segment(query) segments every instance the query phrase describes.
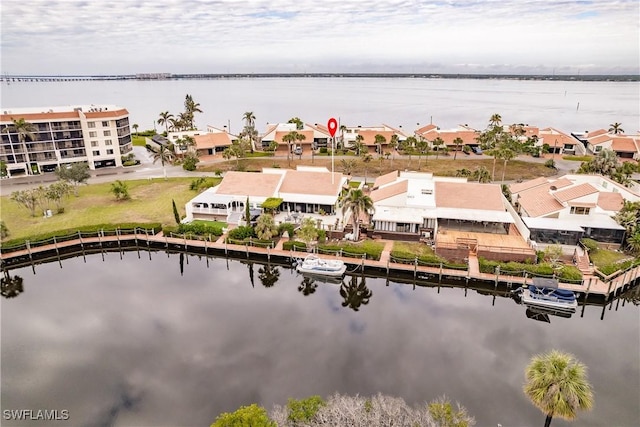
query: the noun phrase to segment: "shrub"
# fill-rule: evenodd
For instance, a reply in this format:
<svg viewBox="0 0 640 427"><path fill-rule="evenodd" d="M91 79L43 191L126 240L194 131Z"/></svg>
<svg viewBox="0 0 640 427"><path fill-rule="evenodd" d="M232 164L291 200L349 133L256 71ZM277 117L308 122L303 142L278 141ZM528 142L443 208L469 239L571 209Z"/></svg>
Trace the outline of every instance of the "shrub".
<svg viewBox="0 0 640 427"><path fill-rule="evenodd" d="M214 186L218 184L220 180L219 178L204 177L200 177L193 180L190 185L190 190L195 191L200 191Z"/></svg>
<svg viewBox="0 0 640 427"><path fill-rule="evenodd" d="M302 400L298 400L290 398L287 404L288 420L296 425L299 423L305 423L313 421L317 413L326 403L322 397L315 395Z"/></svg>
<svg viewBox="0 0 640 427"><path fill-rule="evenodd" d="M246 426L257 427L277 427L275 422L269 418L266 410L256 404L251 404L253 405L241 407L232 413L223 413L218 416L213 424L211 424L211 427L229 427L233 426L242 427Z"/></svg>
<svg viewBox="0 0 640 427"><path fill-rule="evenodd" d="M256 237L255 231L253 227L249 226L240 226L233 229L228 232L228 238L235 240L244 240L251 237Z"/></svg>
<svg viewBox="0 0 640 427"><path fill-rule="evenodd" d="M328 152L327 147L322 147L319 149L319 153L322 154L327 154Z"/></svg>
<svg viewBox="0 0 640 427"><path fill-rule="evenodd" d="M284 230L288 232L289 238L293 238L294 236L294 232L295 228L293 224L289 223L281 223L278 227L278 228L277 232L280 237L284 234Z"/></svg>
<svg viewBox="0 0 640 427"><path fill-rule="evenodd" d="M198 235L210 235L221 236L222 232L223 224L219 223L207 224L203 222L193 222L195 223L180 224L177 228L177 232L184 234L190 233Z"/></svg>
<svg viewBox="0 0 640 427"><path fill-rule="evenodd" d="M598 250L598 245L597 241L594 240L589 238L582 238L580 241L588 250L593 252Z"/></svg>
<svg viewBox="0 0 640 427"><path fill-rule="evenodd" d="M556 169L555 162L553 159L548 159L550 160L545 161L544 166L551 169Z"/></svg>
<svg viewBox="0 0 640 427"><path fill-rule="evenodd" d="M4 221L0 221L0 238L4 239L4 238L8 237L10 233L9 232L8 228L6 225Z"/></svg>
<svg viewBox="0 0 640 427"><path fill-rule="evenodd" d="M304 242L290 240L288 241L283 243L283 250L293 250L294 246L298 251L302 251L306 250L307 246Z"/></svg>

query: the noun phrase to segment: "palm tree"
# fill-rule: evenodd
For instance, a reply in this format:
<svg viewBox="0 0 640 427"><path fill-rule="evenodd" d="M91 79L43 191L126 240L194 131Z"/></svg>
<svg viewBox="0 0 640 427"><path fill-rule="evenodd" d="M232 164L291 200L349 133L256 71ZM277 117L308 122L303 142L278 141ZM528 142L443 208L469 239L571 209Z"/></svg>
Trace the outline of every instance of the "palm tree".
<svg viewBox="0 0 640 427"><path fill-rule="evenodd" d="M432 146L433 145L436 152L436 159L438 159L438 155L440 151L440 146L444 144L444 140L440 137L436 137L432 142Z"/></svg>
<svg viewBox="0 0 640 427"><path fill-rule="evenodd" d="M388 145L391 151L391 166L393 169L393 161L395 156L395 152L396 152L399 146L399 138L397 134L393 134L395 135L392 135L390 140L389 145Z"/></svg>
<svg viewBox="0 0 640 427"><path fill-rule="evenodd" d="M132 127L134 130L134 131L136 134L137 136L137 130L138 132L139 125L134 123L132 126Z"/></svg>
<svg viewBox="0 0 640 427"><path fill-rule="evenodd" d="M257 222L255 229L256 234L259 239L264 240L269 240L277 234L277 227L274 220L273 216L267 213L263 213L258 217Z"/></svg>
<svg viewBox="0 0 640 427"><path fill-rule="evenodd" d="M364 181L365 185L367 184L368 166L368 164L372 161L373 157L372 155L367 152L361 156L364 168L365 176L365 180Z"/></svg>
<svg viewBox="0 0 640 427"><path fill-rule="evenodd" d="M363 275L358 282L358 276L352 276L348 286L344 282L340 288L340 294L343 298L342 307L348 307L355 311L359 311L360 305L367 305L372 295L372 291L367 288L365 278Z"/></svg>
<svg viewBox="0 0 640 427"><path fill-rule="evenodd" d="M202 113L202 110L200 108L200 104L194 101L191 95L187 94L185 98L184 107L185 105L185 125L186 123L191 130L195 129L194 124L194 113L199 112L197 113Z"/></svg>
<svg viewBox="0 0 640 427"><path fill-rule="evenodd" d="M419 159L418 162L418 170L420 170L420 168L421 158L423 154L427 154L429 147L429 142L421 136L418 140L412 137L415 141L414 142L415 149L417 150ZM427 161L424 162L427 163Z"/></svg>
<svg viewBox="0 0 640 427"><path fill-rule="evenodd" d="M348 128L344 125L341 125L339 129L340 131L340 139L339 137L340 143L340 147L335 147L337 148L344 149L344 134L347 129Z"/></svg>
<svg viewBox="0 0 640 427"><path fill-rule="evenodd" d="M280 270L276 267L271 265L264 265L258 269L259 279L264 287L270 288L274 286L279 279L280 274Z"/></svg>
<svg viewBox="0 0 640 427"><path fill-rule="evenodd" d="M500 126L501 122L502 119L500 114L496 113L490 117L489 124L494 127L496 127Z"/></svg>
<svg viewBox="0 0 640 427"><path fill-rule="evenodd" d="M341 159L341 164L343 171L344 175L351 175L352 172L356 165L356 164L355 160L351 159Z"/></svg>
<svg viewBox="0 0 640 427"><path fill-rule="evenodd" d="M409 159L409 167L411 163L411 154L413 149L417 148L417 144L418 140L415 137L411 136L409 137L408 137L403 141L401 145L401 150L402 148L404 154L408 153ZM420 138L421 141L424 138Z"/></svg>
<svg viewBox="0 0 640 427"><path fill-rule="evenodd" d="M255 125L255 120L256 118L253 112L249 111L243 114L243 116L242 120L245 121L245 126L250 127L254 127Z"/></svg>
<svg viewBox="0 0 640 427"><path fill-rule="evenodd" d="M485 166L481 166L477 168L476 168L471 176L473 180L478 182L481 183L487 183L492 181L491 176L488 170Z"/></svg>
<svg viewBox="0 0 640 427"><path fill-rule="evenodd" d="M19 119L12 119L12 124L4 128L1 132L10 133L16 133L19 141L22 146L22 151L24 152L27 165L27 174L32 174L31 163L28 149L26 143L27 139L30 141L35 141L36 139L37 126L28 122L23 118Z"/></svg>
<svg viewBox="0 0 640 427"><path fill-rule="evenodd" d="M640 254L640 230L638 231L637 231L629 237L626 241L630 251L634 254Z"/></svg>
<svg viewBox="0 0 640 427"><path fill-rule="evenodd" d="M351 210L354 229L354 237L357 242L359 236L359 222L361 213L370 213L375 210L371 197L365 194L361 189L351 188L345 197L339 202L339 206L345 211Z"/></svg>
<svg viewBox="0 0 640 427"><path fill-rule="evenodd" d="M624 133L624 129L621 128L621 123L616 122L612 124L610 124L609 132L615 134L622 134Z"/></svg>
<svg viewBox="0 0 640 427"><path fill-rule="evenodd" d="M383 135L379 134L376 134L374 138L375 138L375 143L377 146L377 151L379 155L382 155L383 151L382 150L382 144L386 143L386 139Z"/></svg>
<svg viewBox="0 0 640 427"><path fill-rule="evenodd" d="M166 181L167 177L165 166L166 163L171 163L174 157L173 146L160 145L160 149L153 154L153 161L154 165L160 159L163 169L163 174Z"/></svg>
<svg viewBox="0 0 640 427"><path fill-rule="evenodd" d="M165 111L160 113L160 117L157 121L158 124L162 126L163 125L165 126L165 130L167 133L169 129L169 125L173 123L171 121L174 117L169 111Z"/></svg>
<svg viewBox="0 0 640 427"><path fill-rule="evenodd" d="M360 134L356 136L354 146L355 151L357 156L360 156L363 149L364 151L365 147L365 146L363 142L364 141L364 137Z"/></svg>
<svg viewBox="0 0 640 427"><path fill-rule="evenodd" d="M589 410L593 405L593 395L591 386L587 379L586 366L575 359L573 355L553 350L548 353L534 356L527 367L525 373L526 382L523 389L534 405L546 414L545 427L549 427L553 417L557 416L570 421L577 417L577 410Z"/></svg>
<svg viewBox="0 0 640 427"><path fill-rule="evenodd" d="M300 134L296 131L292 131L282 137L283 142L287 143L288 147L287 154L287 158L289 166L291 166L291 164L292 144L298 141L300 136L302 136L302 139L305 139L305 136Z"/></svg>
<svg viewBox="0 0 640 427"><path fill-rule="evenodd" d="M458 150L459 152L459 148L463 143L464 142L460 137L456 137L453 141L454 144L456 149L455 148L454 156L454 160L456 160L457 154Z"/></svg>

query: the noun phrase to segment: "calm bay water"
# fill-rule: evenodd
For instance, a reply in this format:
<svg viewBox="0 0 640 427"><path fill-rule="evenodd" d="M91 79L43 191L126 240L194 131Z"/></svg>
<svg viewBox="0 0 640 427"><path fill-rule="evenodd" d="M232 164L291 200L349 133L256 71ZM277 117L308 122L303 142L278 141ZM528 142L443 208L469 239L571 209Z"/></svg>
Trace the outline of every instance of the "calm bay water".
<svg viewBox="0 0 640 427"><path fill-rule="evenodd" d="M241 119L244 111L254 111L258 131L264 131L267 123L283 122L296 115L309 123L325 123L329 117L340 117L342 123L351 126L372 126L384 123L413 132L418 122L423 125L432 121L444 129L464 124L483 129L492 113L501 113L504 123L525 123L543 127L552 126L568 132L607 128L612 122L621 122L628 133L640 130L640 87L638 82L582 82L456 79L342 78L261 78L249 79L139 81L101 81L14 83L2 86L1 108L85 104L116 104L129 109L132 124L138 122L141 130L153 128L160 112L166 110L176 114L182 111L185 94L191 94L204 112L196 116L196 123L202 128L208 124L220 127L230 124L232 131L238 132L242 125Z"/></svg>
<svg viewBox="0 0 640 427"><path fill-rule="evenodd" d="M640 317L637 305L614 303L611 309L594 306L587 306L582 319L579 312L569 319L552 317L550 324L527 319L524 308L507 299L481 295L471 290L418 287L368 278L365 284L374 294L357 312L344 306L337 284L321 283L306 297L300 289L303 278L279 266L277 280L272 287L263 286L264 266L220 259L186 258L181 276L179 255L159 253L137 255L126 252L122 260L117 253L81 258L37 266L35 276L29 268L11 271L25 279L25 292L14 299L2 299L2 408L69 409L72 425L120 426L207 425L220 413L254 402L267 406L315 394L326 395L336 392L369 395L379 392L400 396L414 404L446 394L465 405L481 426L542 425L544 417L521 392L524 369L531 355L554 348L573 353L589 367L589 378L595 389L595 410L580 415L577 426L636 426L640 421ZM557 418L553 425L570 425Z"/></svg>

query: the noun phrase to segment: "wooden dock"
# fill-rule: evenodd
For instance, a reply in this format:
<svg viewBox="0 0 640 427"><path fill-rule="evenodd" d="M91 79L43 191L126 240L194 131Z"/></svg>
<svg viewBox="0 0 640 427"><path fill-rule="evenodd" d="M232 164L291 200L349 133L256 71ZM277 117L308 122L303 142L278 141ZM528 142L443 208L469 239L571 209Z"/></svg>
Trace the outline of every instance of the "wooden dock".
<svg viewBox="0 0 640 427"><path fill-rule="evenodd" d="M80 232L76 238L68 239L38 246L27 244L25 249L0 254L0 260L3 271L45 262L60 261L66 258L109 251L154 250L181 251L191 253L242 259L250 258L259 261L275 262L284 265L291 265L291 261L296 258L302 258L306 253L282 249L283 239L273 248L231 244L225 243L224 235L215 241L201 240L191 240L184 238L163 236L162 232L155 234L142 230L130 234L100 235L84 238ZM411 264L394 262L390 255L393 248L393 241L383 241L385 245L379 260L332 255L321 255L328 258L338 258L345 262L351 270L369 274L374 276L406 280L420 280L467 284L471 281L481 282L487 287L511 289L530 283L531 279L526 273L522 276L513 276L498 272L492 274L479 272L477 257L470 255L468 269L460 270L421 265L417 262ZM638 282L640 275L640 266L636 266L609 280L605 281L594 275L584 275L581 283L560 283L561 288L571 290L584 296L585 300L590 298L602 301L608 301Z"/></svg>

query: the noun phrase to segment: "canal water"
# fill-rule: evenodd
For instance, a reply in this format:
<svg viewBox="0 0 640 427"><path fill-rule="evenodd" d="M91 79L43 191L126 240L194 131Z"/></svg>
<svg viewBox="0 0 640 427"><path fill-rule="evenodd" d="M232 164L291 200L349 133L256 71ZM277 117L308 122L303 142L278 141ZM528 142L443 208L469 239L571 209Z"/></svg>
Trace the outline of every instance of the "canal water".
<svg viewBox="0 0 640 427"><path fill-rule="evenodd" d="M255 402L266 407L315 394L326 396L335 392L368 395L380 392L401 397L413 405L446 395L467 407L480 426L506 426L543 425L544 417L523 395L524 369L532 355L554 349L570 352L586 364L595 393L595 409L579 415L577 426L637 426L640 422L640 310L631 300L620 299L607 306L587 306L568 319L552 316L549 323L526 318L524 307L509 299L458 288L415 286L378 278L346 277L344 284L311 282L287 268L182 254L118 252L62 260L62 268L57 262L9 271L10 276L22 276L24 291L14 298L1 299L2 409L36 409L69 410L70 420L47 425L146 426L208 426L220 412ZM3 425L31 425L24 423L3 421ZM555 418L554 426L570 425Z"/></svg>

